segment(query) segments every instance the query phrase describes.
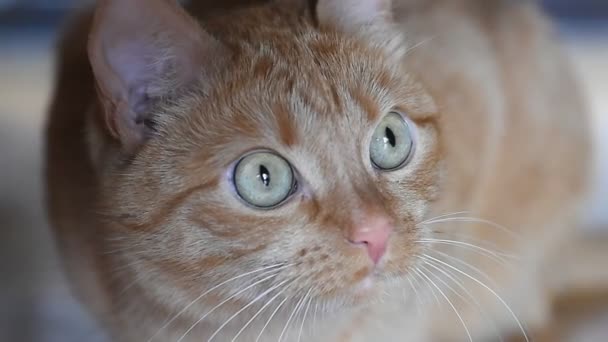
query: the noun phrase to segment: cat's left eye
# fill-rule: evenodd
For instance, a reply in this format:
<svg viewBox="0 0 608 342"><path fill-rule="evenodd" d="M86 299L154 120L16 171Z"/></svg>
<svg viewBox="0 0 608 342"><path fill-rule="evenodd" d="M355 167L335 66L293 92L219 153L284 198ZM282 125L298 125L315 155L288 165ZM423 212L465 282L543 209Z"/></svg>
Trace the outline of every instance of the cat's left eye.
<svg viewBox="0 0 608 342"><path fill-rule="evenodd" d="M294 173L290 164L282 157L274 153L265 151L250 154L241 159L234 168L233 180L236 191L241 198L250 205L258 208L265 209L276 207L287 199L294 191L296 185Z"/></svg>
<svg viewBox="0 0 608 342"><path fill-rule="evenodd" d="M378 169L385 171L389 171L397 169L405 165L410 158L413 151L414 142L411 129L409 125L406 121L399 113L391 112L385 116L376 128L373 134L370 146L370 158L374 166Z"/></svg>

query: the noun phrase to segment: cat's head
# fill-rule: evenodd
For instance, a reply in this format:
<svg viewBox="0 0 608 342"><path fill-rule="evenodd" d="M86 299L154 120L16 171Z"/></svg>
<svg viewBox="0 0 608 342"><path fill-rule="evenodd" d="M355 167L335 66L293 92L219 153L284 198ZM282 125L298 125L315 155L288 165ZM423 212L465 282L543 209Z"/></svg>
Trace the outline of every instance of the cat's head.
<svg viewBox="0 0 608 342"><path fill-rule="evenodd" d="M103 187L102 205L112 228L107 237L120 247L121 260L150 288L186 302L221 283L208 297L216 300L234 295L235 300L251 299L267 289L297 298L307 295L324 303L354 304L377 298L387 286L405 286L405 278L419 251L416 242L424 233L418 226L436 195L440 156L435 108L432 99L403 65L406 45L390 24L390 0L352 1L320 0L314 10L286 0L206 20L203 28L171 0L118 0L100 2L88 50L98 87L106 136L104 145L109 157L97 166Z"/></svg>

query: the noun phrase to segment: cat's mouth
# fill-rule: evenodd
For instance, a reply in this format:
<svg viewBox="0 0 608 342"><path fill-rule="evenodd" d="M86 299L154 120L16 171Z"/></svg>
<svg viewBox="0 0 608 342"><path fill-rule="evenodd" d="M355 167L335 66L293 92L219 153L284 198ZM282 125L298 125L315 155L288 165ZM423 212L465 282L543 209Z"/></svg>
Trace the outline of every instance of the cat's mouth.
<svg viewBox="0 0 608 342"><path fill-rule="evenodd" d="M353 298L355 303L362 304L373 302L382 298L386 293L402 286L403 280L406 275L402 270L396 271L391 266L390 262L383 262L368 269L366 273L356 281L351 283L351 285L347 291L349 295Z"/></svg>

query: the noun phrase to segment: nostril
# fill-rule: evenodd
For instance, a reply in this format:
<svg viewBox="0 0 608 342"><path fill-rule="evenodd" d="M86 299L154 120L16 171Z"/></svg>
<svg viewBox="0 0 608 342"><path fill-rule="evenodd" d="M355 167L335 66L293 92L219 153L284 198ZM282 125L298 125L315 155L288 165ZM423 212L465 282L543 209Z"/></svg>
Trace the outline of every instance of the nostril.
<svg viewBox="0 0 608 342"><path fill-rule="evenodd" d="M364 241L348 238L347 241L351 244L358 246L366 246L370 243L368 241L362 240Z"/></svg>

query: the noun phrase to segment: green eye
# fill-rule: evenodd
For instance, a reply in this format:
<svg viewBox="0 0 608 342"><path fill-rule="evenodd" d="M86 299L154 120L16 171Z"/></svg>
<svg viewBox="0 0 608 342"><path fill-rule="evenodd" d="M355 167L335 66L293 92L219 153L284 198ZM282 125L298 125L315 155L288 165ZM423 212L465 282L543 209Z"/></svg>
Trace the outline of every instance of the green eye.
<svg viewBox="0 0 608 342"><path fill-rule="evenodd" d="M370 147L370 158L375 167L381 170L390 171L401 167L408 161L413 149L413 140L411 131L409 126L402 116L394 112L392 112L385 116L374 131Z"/></svg>
<svg viewBox="0 0 608 342"><path fill-rule="evenodd" d="M292 168L286 160L276 154L268 152L258 152L246 156L237 163L234 172L234 185L239 196L246 202L253 206L260 208L271 208L280 204L289 197L292 192L295 185L295 180Z"/></svg>

